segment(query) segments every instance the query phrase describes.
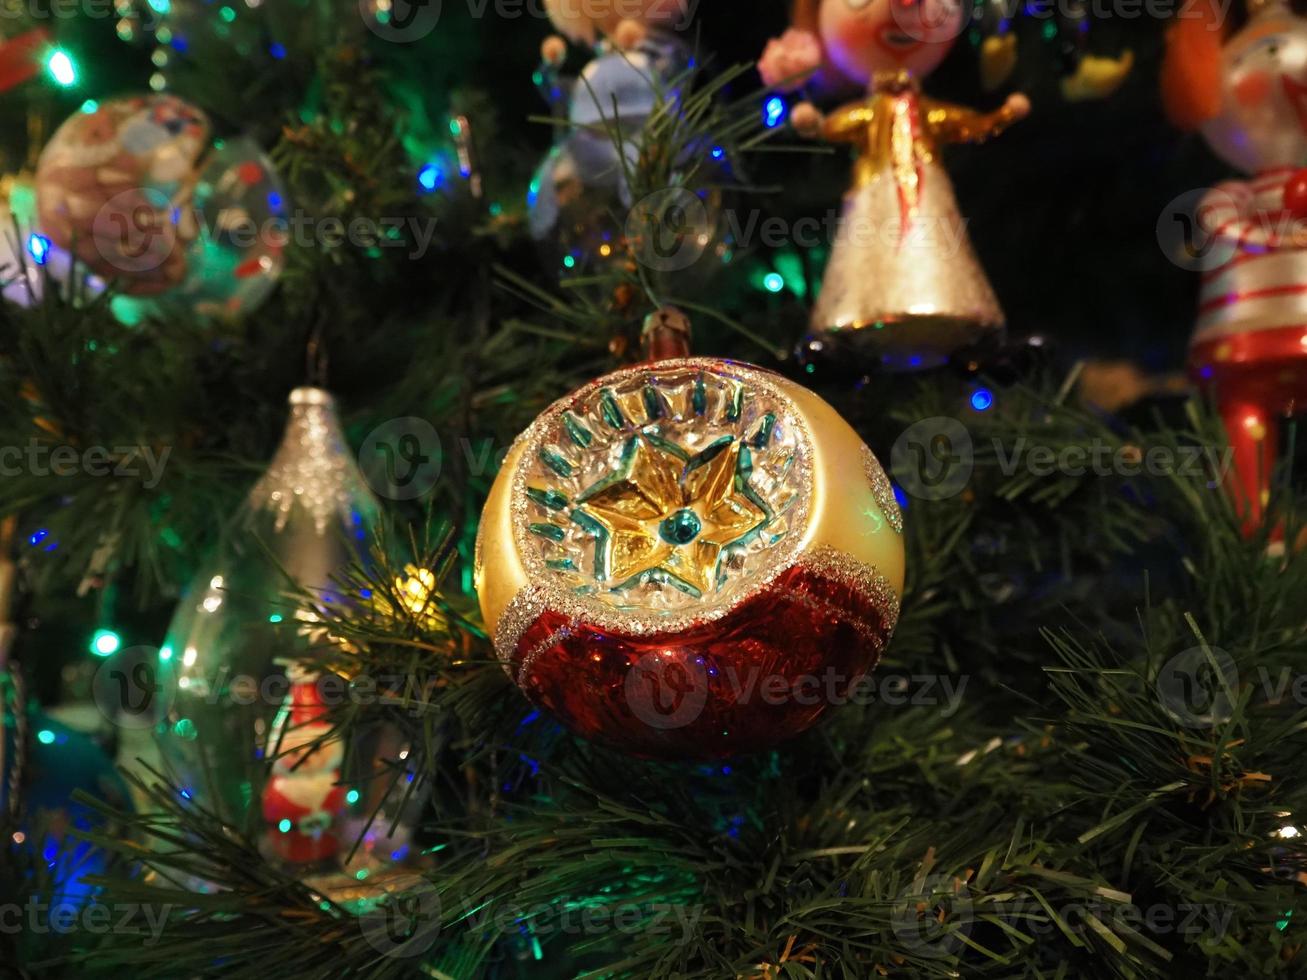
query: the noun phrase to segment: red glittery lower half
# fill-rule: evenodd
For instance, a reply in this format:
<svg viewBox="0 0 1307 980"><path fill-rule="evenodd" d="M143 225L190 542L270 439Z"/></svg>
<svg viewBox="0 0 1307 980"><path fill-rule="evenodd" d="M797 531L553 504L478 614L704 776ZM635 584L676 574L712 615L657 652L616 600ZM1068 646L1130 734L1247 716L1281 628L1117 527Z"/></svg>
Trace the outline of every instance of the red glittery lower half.
<svg viewBox="0 0 1307 980"><path fill-rule="evenodd" d="M714 759L769 748L811 727L833 706L849 701L851 688L878 662L892 628L890 610L860 589L797 565L780 576L766 589L720 619L674 634L632 636L573 621L554 610L542 613L522 635L512 658L511 671L528 697L580 735L637 756L666 759Z"/></svg>

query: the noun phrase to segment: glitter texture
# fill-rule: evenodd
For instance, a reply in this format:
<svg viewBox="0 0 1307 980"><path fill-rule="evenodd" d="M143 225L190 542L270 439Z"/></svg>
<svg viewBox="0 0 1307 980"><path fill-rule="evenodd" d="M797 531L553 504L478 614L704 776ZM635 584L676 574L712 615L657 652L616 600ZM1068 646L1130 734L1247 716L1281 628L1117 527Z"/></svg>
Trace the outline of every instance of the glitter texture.
<svg viewBox="0 0 1307 980"><path fill-rule="evenodd" d="M251 510L272 510L275 514L275 529L283 532L297 505L309 515L319 536L323 536L334 523L353 527L360 511L374 511L375 504L344 438L331 395L320 388L300 388L292 392L290 398L291 413L285 434L266 472L250 492L248 504Z"/></svg>
<svg viewBox="0 0 1307 980"><path fill-rule="evenodd" d="M716 758L767 748L812 726L831 708L849 699L854 685L878 663L899 615L899 597L879 572L826 547L808 555L718 621L671 634L635 636L613 632L557 609L538 612L537 597L525 594L503 618L514 621L496 637L502 645L517 637L508 666L514 680L536 704L564 719L579 734L636 755L655 758Z"/></svg>
<svg viewBox="0 0 1307 980"><path fill-rule="evenodd" d="M877 503L891 528L898 534L902 534L904 527L903 515L891 483L883 468L871 450L864 445L862 449L862 460L863 468Z"/></svg>

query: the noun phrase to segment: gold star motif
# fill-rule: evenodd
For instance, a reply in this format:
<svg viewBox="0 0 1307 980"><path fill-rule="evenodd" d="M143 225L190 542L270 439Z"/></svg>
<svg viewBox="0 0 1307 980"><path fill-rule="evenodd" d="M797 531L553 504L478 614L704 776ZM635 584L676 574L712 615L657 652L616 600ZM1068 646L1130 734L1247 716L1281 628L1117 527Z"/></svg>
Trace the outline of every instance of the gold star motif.
<svg viewBox="0 0 1307 980"><path fill-rule="evenodd" d="M577 497L582 526L595 521L603 531L595 534L597 551L596 570L617 589L657 573L684 590L701 596L716 588L722 552L769 523L773 515L749 484L752 468L751 451L739 440L725 436L695 456L647 431L627 441L616 469ZM698 531L683 543L667 539L663 525L679 516Z"/></svg>

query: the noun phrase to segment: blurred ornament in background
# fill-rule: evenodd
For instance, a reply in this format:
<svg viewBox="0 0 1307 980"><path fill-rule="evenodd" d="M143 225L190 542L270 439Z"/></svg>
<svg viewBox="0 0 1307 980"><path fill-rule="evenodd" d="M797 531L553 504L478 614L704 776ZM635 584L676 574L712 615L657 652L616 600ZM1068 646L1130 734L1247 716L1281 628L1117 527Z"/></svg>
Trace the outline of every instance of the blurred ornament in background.
<svg viewBox="0 0 1307 980"><path fill-rule="evenodd" d="M568 125L533 177L528 196L528 228L554 266L564 275L578 275L606 261L627 261L620 233L633 201L626 173L638 165L641 127L657 105L658 95L688 64L688 54L675 38L668 38L637 51L621 51L604 42L578 78L565 80L545 66L540 73L545 94L557 114L566 118ZM623 135L621 149L605 127L619 126Z"/></svg>
<svg viewBox="0 0 1307 980"><path fill-rule="evenodd" d="M309 590L319 597L322 612L348 601L332 576L366 557L369 533L379 511L343 435L332 396L319 388L301 388L290 394L290 419L280 447L227 531L216 554L206 564L179 605L159 656L159 670L175 693L170 710L157 727L156 740L168 773L179 784L183 797L211 809L255 839L277 840L273 835L292 835L269 848L291 865L343 859L353 845L348 832L360 832L379 809L411 814L378 790L377 773L404 770L402 739L379 740L373 732L349 750L339 802L334 792L321 793L327 770L337 766L333 748L324 752L314 779L298 781L275 754L304 745L297 721L316 731L306 677L318 677L310 663L329 641L317 618L288 597L293 590ZM409 856L384 831L360 848L360 860L380 866ZM297 663L288 681L281 664ZM345 681L335 677L337 693L347 690ZM401 782L400 794L412 793L407 779ZM383 749L394 752L389 759L376 756ZM268 813L277 817L271 827L264 824ZM407 825L397 836L407 841Z"/></svg>
<svg viewBox="0 0 1307 980"><path fill-rule="evenodd" d="M688 321L669 309L649 318L645 352L665 357L603 377L554 404L513 445L483 511L475 559L476 589L500 658L525 695L583 736L644 758L718 758L771 747L815 724L849 685L876 666L897 620L904 570L901 514L889 480L868 448L831 407L810 392L772 373L731 361L667 355L687 347ZM834 680L828 697L750 698L734 685L783 680L790 690L818 676ZM860 479L849 479L849 461L859 461Z"/></svg>
<svg viewBox="0 0 1307 980"><path fill-rule="evenodd" d="M1307 21L1274 0L1253 4L1251 22L1230 37L1226 20L1207 2L1194 3L1170 28L1162 74L1164 102L1174 122L1186 129L1200 129L1215 154L1253 177L1247 181L1231 181L1213 188L1200 203L1187 232L1186 248L1204 271L1198 321L1190 346L1189 365L1194 378L1214 395L1235 453L1235 477L1229 490L1250 534L1260 525L1278 476L1285 421L1307 402L1307 228L1295 214L1299 169L1307 156L1307 132L1302 125L1303 87L1298 81L1307 65Z"/></svg>
<svg viewBox="0 0 1307 980"><path fill-rule="evenodd" d="M985 91L995 91L1008 82L1017 67L1019 55L1017 29L1019 18L1024 15L1041 20L1039 34L1045 42L1053 47L1062 72L1060 87L1064 99L1071 102L1105 99L1118 91L1132 71L1135 59L1132 51L1126 50L1118 55L1099 55L1090 52L1092 16L1088 0L1067 0L1054 11L1040 11L1032 5L1016 8L1002 0L977 0L973 17L972 40L979 45L981 82Z"/></svg>
<svg viewBox="0 0 1307 980"><path fill-rule="evenodd" d="M545 60L535 78L561 127L561 135L533 177L528 194L528 229L549 263L564 278L578 277L610 265L644 262L646 249L628 240L635 201L629 175L644 163L643 127L650 117L678 98L677 81L688 77L693 60L678 37L656 26L667 14L667 4L647 4L647 22L641 30L628 22L626 44L608 37L598 40L594 57L575 79L564 78L558 70L565 44L559 37L545 43ZM722 195L719 189L700 194L670 189L688 199L678 213L685 227L664 229L679 242L693 242L693 250L682 253L691 259L677 271L692 265L708 270L721 265L730 251L722 225ZM603 31L617 32L617 25L575 21L557 6L550 8L555 24L575 39L582 38L592 43ZM692 151L720 180L700 178L701 183L724 183L727 165L709 145Z"/></svg>
<svg viewBox="0 0 1307 980"><path fill-rule="evenodd" d="M6 39L4 32L0 32L0 93L4 93L37 76L46 64L52 40L49 30L45 28L35 28Z"/></svg>
<svg viewBox="0 0 1307 980"><path fill-rule="evenodd" d="M88 103L61 125L40 155L35 182L37 205L35 231L57 249L66 250L99 279L116 283L115 312L126 323L179 304L199 316L236 317L254 308L267 298L280 274L287 234L285 193L270 163L255 143L245 138L211 142L206 114L173 95L151 95Z"/></svg>
<svg viewBox="0 0 1307 980"><path fill-rule="evenodd" d="M289 233L286 193L268 158L254 141L241 137L216 142L203 163L194 191L192 204L198 220L199 234L186 250L187 267L182 283L154 301L129 298L114 309L133 310L140 316L181 304L200 317L236 318L259 307L273 291L284 267Z"/></svg>
<svg viewBox="0 0 1307 980"><path fill-rule="evenodd" d="M186 273L185 247L198 233L190 203L200 159L209 144L210 126L205 113L174 96L154 95L109 100L79 109L60 126L40 155L36 175L39 231L106 279L118 279L128 295L154 295L182 284Z"/></svg>
<svg viewBox="0 0 1307 980"><path fill-rule="evenodd" d="M1088 406L1109 413L1118 413L1148 398L1167 395L1180 396L1192 390L1188 381L1182 373L1157 376L1146 374L1137 364L1122 360L1093 360L1083 364L1079 379L1079 392L1082 402Z"/></svg>

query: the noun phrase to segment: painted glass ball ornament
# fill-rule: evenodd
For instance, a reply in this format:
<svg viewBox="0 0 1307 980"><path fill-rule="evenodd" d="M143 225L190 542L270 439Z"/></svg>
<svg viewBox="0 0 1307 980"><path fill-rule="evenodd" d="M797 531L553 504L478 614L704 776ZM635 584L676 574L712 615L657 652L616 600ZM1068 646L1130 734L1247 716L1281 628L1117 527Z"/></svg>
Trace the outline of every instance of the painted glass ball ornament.
<svg viewBox="0 0 1307 980"><path fill-rule="evenodd" d="M477 543L476 580L482 612L506 669L528 698L583 736L641 757L708 760L768 748L812 726L876 665L896 624L904 576L903 521L888 478L870 450L834 409L806 389L769 371L737 362L708 358L674 357L607 374L554 404L513 444L486 504Z"/></svg>

